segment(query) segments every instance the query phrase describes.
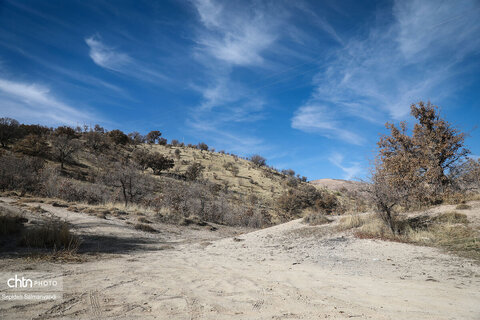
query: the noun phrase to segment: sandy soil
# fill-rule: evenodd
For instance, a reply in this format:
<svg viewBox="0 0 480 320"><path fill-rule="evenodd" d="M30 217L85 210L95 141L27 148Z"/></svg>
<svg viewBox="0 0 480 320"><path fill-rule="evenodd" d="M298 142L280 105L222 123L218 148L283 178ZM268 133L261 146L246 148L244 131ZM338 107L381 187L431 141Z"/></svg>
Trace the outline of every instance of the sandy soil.
<svg viewBox="0 0 480 320"><path fill-rule="evenodd" d="M0 301L0 319L325 319L480 319L480 267L471 261L443 253L437 249L390 242L357 239L346 233L333 232L332 225L311 227L297 220L270 228L234 236L234 230L226 228L215 231L202 227L187 228L159 225L159 233L151 234L135 230L123 221L113 218L103 219L42 204L49 213L61 217L74 224L76 232L93 248L97 240L99 257L86 262L65 264L42 262L32 265L19 258L1 258L0 271L13 271L30 270L63 274L64 288L64 299L50 302L30 302Z"/></svg>

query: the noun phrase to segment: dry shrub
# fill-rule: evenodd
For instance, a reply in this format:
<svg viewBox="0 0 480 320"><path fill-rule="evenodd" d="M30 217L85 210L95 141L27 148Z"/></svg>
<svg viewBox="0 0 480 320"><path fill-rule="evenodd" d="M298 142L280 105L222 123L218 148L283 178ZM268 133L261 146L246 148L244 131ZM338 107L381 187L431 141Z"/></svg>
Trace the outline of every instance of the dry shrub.
<svg viewBox="0 0 480 320"><path fill-rule="evenodd" d="M316 211L320 211L327 214L338 213L342 213L343 211L336 196L326 191L320 191L310 185L301 185L296 188L292 188L283 193L277 200L276 202L278 209L288 217L296 216L303 210L309 208L315 208Z"/></svg>
<svg viewBox="0 0 480 320"><path fill-rule="evenodd" d="M434 218L433 217L434 222L444 223L453 224L459 223L466 224L469 222L466 215L458 212L453 211L451 212L446 212L439 215Z"/></svg>
<svg viewBox="0 0 480 320"><path fill-rule="evenodd" d="M183 216L172 210L166 207L157 207L156 210L156 216L159 221L164 223L177 224L181 224L183 219Z"/></svg>
<svg viewBox="0 0 480 320"><path fill-rule="evenodd" d="M197 216L188 216L190 217L183 218L180 224L186 226L191 225L206 226L207 224L206 222L202 220Z"/></svg>
<svg viewBox="0 0 480 320"><path fill-rule="evenodd" d="M479 233L467 225L468 223L467 217L463 214L455 212L448 212L435 216L424 216L412 218L405 218L401 219L399 224L402 228L395 235L380 217L376 216L366 219L359 220L353 216L343 218L346 220L340 222L341 225L356 227L355 235L360 238L365 239L379 239L417 244L438 247L445 249L459 255L475 259L480 260L480 250Z"/></svg>
<svg viewBox="0 0 480 320"><path fill-rule="evenodd" d="M478 260L480 260L480 241L478 232L465 225L448 223L442 223L440 224L435 224L426 229L416 230L410 230L408 233L408 241L411 242L424 245L441 247L454 253L459 255L464 256Z"/></svg>
<svg viewBox="0 0 480 320"><path fill-rule="evenodd" d="M303 219L303 222L308 224L312 226L326 224L332 222L332 220L326 217L324 213L314 211L311 211L307 212Z"/></svg>
<svg viewBox="0 0 480 320"><path fill-rule="evenodd" d="M464 192L445 192L443 196L443 203L448 204L454 205L457 204L464 204L467 200L467 194Z"/></svg>
<svg viewBox="0 0 480 320"><path fill-rule="evenodd" d="M148 196L152 194L156 182L154 178L139 171L137 167L132 163L127 161L123 163L115 163L111 166L107 166L101 174L102 181L108 186L116 188L117 194L116 200L123 199L125 207L132 204L141 202Z"/></svg>
<svg viewBox="0 0 480 320"><path fill-rule="evenodd" d="M365 216L361 216L357 214L353 214L355 215L347 215L341 218L337 227L338 230L347 230L357 228L363 226L370 218L371 220L371 215Z"/></svg>
<svg viewBox="0 0 480 320"><path fill-rule="evenodd" d="M88 183L63 177L61 175L60 171L52 167L48 167L42 173L42 194L47 197L52 198L56 198L65 200L69 202L85 202L89 204L93 204L104 203L112 196L110 191L106 186L95 183Z"/></svg>
<svg viewBox="0 0 480 320"><path fill-rule="evenodd" d="M149 225L147 224L146 224L139 223L135 224L134 228L137 230L145 231L146 232L157 233L158 231Z"/></svg>
<svg viewBox="0 0 480 320"><path fill-rule="evenodd" d="M270 216L265 209L261 209L257 207L247 207L239 205L231 205L230 210L226 212L223 218L223 222L228 225L235 226L241 226L253 228L262 228L271 224Z"/></svg>
<svg viewBox="0 0 480 320"><path fill-rule="evenodd" d="M146 218L144 217L139 217L138 220L138 222L147 224L151 224L152 222Z"/></svg>
<svg viewBox="0 0 480 320"><path fill-rule="evenodd" d="M25 196L15 202L20 203L44 203L45 201L45 200L40 198L32 197Z"/></svg>
<svg viewBox="0 0 480 320"><path fill-rule="evenodd" d="M379 216L376 215L364 222L355 233L356 236L360 238L375 238L387 240L398 240L391 230Z"/></svg>
<svg viewBox="0 0 480 320"><path fill-rule="evenodd" d="M26 219L20 216L9 213L2 213L0 216L0 236L10 235L18 233L24 228L23 223L24 223Z"/></svg>
<svg viewBox="0 0 480 320"><path fill-rule="evenodd" d="M35 157L24 156L18 157L10 153L6 153L2 155L0 153L0 190L4 191L7 190L17 190L24 194L27 192L35 192L39 190L40 184L40 173L44 165L44 161Z"/></svg>
<svg viewBox="0 0 480 320"><path fill-rule="evenodd" d="M66 223L51 219L38 226L24 230L21 240L20 245L28 247L48 248L52 248L56 250L74 250L78 249L80 242L79 238L72 234L70 230L70 226Z"/></svg>
<svg viewBox="0 0 480 320"><path fill-rule="evenodd" d="M460 204L456 206L456 209L459 210L467 210L471 209L471 206L470 206L466 204Z"/></svg>
<svg viewBox="0 0 480 320"><path fill-rule="evenodd" d="M161 191L160 195L146 203L153 208L154 208L160 221L164 222L177 224L182 223L184 218L196 216L205 221L236 226L245 226L257 228L270 224L270 216L266 210L264 203L257 198L243 199L235 198L234 194L228 191L224 190L217 184L210 183L205 181L199 182L190 182L169 180L162 183L160 187Z"/></svg>

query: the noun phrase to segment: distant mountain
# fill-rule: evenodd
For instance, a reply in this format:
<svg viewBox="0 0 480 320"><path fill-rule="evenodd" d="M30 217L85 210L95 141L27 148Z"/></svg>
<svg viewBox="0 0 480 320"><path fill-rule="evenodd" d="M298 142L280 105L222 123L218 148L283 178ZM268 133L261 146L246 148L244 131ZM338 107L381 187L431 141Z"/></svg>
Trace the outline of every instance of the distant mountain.
<svg viewBox="0 0 480 320"><path fill-rule="evenodd" d="M349 191L360 191L361 188L362 190L362 186L366 184L365 182L353 181L349 180L337 179L330 179L326 178L328 179L321 179L310 181L310 183L316 186L326 188L330 190L339 191L343 189L345 189Z"/></svg>

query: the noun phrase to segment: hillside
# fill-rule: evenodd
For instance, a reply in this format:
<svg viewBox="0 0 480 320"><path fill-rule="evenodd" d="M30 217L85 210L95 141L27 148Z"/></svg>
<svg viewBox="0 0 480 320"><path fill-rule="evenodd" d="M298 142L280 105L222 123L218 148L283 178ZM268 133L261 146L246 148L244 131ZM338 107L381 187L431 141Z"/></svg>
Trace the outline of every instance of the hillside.
<svg viewBox="0 0 480 320"><path fill-rule="evenodd" d="M166 139L160 138L160 132L154 131L144 137L135 132L127 135L119 130L105 131L101 127L78 129L67 127L49 128L36 125L13 125L4 129L11 134L0 154L2 158L0 190L11 190L30 195L64 200L72 204L78 203L106 207L118 207L122 202L127 212L138 205L144 210L156 211L165 222L179 223L185 218L193 216L201 220L226 224L261 227L297 218L307 209L321 210L332 213L341 201L324 190L317 190L292 170L278 171L266 164L266 160L257 154L247 159L223 152L215 152L202 143L186 146L177 142L168 144Z"/></svg>
<svg viewBox="0 0 480 320"><path fill-rule="evenodd" d="M166 145L150 145L146 144L137 147L143 148L152 152L157 152L170 158L175 159L175 167L164 172L169 173L184 174L191 163L199 163L205 168L203 172L203 177L209 181L227 188L234 192L244 196L254 195L261 198L267 202L272 201L281 195L288 187L286 184L286 176L270 168L264 166L260 167L255 165L250 161L229 154L200 150L195 148ZM178 159L175 154L176 150L180 151ZM233 169L235 166L238 170L238 172Z"/></svg>

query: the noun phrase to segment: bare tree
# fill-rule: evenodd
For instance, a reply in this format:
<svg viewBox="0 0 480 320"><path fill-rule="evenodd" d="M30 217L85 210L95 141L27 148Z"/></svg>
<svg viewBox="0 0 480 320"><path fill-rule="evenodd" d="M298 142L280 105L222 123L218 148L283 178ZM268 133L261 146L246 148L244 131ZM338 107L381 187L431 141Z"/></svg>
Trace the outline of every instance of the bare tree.
<svg viewBox="0 0 480 320"><path fill-rule="evenodd" d="M10 118L0 118L0 143L3 148L6 148L8 145L10 143L18 136L19 132L19 123L17 120Z"/></svg>
<svg viewBox="0 0 480 320"><path fill-rule="evenodd" d="M209 148L207 144L203 142L199 142L201 143L198 143L197 148L202 151L208 151Z"/></svg>
<svg viewBox="0 0 480 320"><path fill-rule="evenodd" d="M143 143L145 143L146 139L145 136L141 135L140 133L135 131L136 132L129 133L128 136L132 144L137 145Z"/></svg>
<svg viewBox="0 0 480 320"><path fill-rule="evenodd" d="M146 135L145 139L146 138L147 143L151 144L155 144L158 139L160 138L161 134L161 132L157 130L153 130L155 131L151 131Z"/></svg>
<svg viewBox="0 0 480 320"><path fill-rule="evenodd" d="M109 132L108 133L109 138L111 139L114 144L119 145L125 145L130 141L127 135L120 130L116 129Z"/></svg>
<svg viewBox="0 0 480 320"><path fill-rule="evenodd" d="M125 206L126 208L129 203L137 201L150 193L152 182L147 176L138 171L138 169L131 163L126 162L122 163L116 162L112 167L106 168L102 177L105 184L120 189Z"/></svg>
<svg viewBox="0 0 480 320"><path fill-rule="evenodd" d="M453 181L457 190L461 192L472 192L480 190L480 159L468 159L468 160L458 165L450 171L449 179Z"/></svg>
<svg viewBox="0 0 480 320"><path fill-rule="evenodd" d="M53 155L55 159L61 163L61 169L63 169L66 162L71 161L75 153L78 152L81 146L80 142L76 139L70 138L67 134L62 134L58 136L53 136L52 141L53 151Z"/></svg>
<svg viewBox="0 0 480 320"><path fill-rule="evenodd" d="M250 156L250 161L256 165L256 166L261 167L266 165L266 159L263 157L257 154Z"/></svg>
<svg viewBox="0 0 480 320"><path fill-rule="evenodd" d="M86 142L86 146L96 153L101 152L103 149L108 148L109 145L106 137L105 134L99 131L90 131L86 133L85 134Z"/></svg>

